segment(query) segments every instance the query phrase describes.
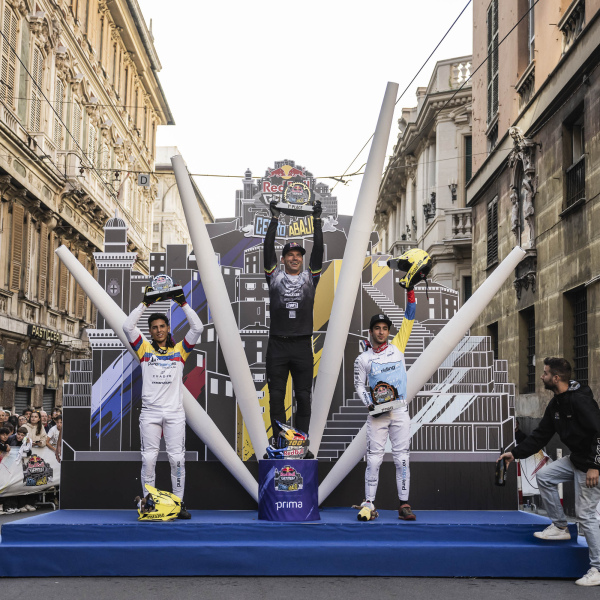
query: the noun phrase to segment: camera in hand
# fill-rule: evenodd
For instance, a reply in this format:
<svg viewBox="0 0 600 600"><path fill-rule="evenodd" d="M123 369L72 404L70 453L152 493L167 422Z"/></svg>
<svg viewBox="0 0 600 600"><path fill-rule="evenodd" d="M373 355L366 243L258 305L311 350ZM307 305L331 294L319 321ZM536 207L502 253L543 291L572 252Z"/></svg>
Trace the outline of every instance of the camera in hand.
<svg viewBox="0 0 600 600"><path fill-rule="evenodd" d="M495 475L495 480L494 482L496 486L506 486L507 462L507 458L502 458L496 462ZM499 453L503 454L504 450L501 448Z"/></svg>

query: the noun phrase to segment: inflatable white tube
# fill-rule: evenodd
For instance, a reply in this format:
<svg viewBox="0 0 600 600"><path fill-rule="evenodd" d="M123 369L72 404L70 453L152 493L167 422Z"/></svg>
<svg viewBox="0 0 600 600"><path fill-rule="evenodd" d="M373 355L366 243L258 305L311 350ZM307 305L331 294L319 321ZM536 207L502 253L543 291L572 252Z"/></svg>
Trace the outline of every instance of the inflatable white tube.
<svg viewBox="0 0 600 600"><path fill-rule="evenodd" d="M265 426L256 390L226 287L190 179L186 165L181 155L175 155L171 159L203 287L207 299L236 397L257 458L262 458L268 444Z"/></svg>
<svg viewBox="0 0 600 600"><path fill-rule="evenodd" d="M339 374L354 308L357 292L359 288L365 259L372 230L379 188L382 175L398 89L398 83L388 82L353 216L344 253L340 274L336 288L313 396L309 435L311 451L317 456Z"/></svg>
<svg viewBox="0 0 600 600"><path fill-rule="evenodd" d="M183 405L185 410L187 423L251 496L258 502L258 484L252 475L225 438L212 420L188 390L184 387ZM56 254L69 270L75 279L106 320L107 324L111 327L126 349L139 361L137 356L129 344L123 331L123 324L126 318L125 314L108 294L67 248L63 245L56 250Z"/></svg>
<svg viewBox="0 0 600 600"><path fill-rule="evenodd" d="M437 335L409 370L407 374L407 401L411 401L427 382L462 338L514 270L525 255L525 251L516 246L510 253ZM319 503L322 503L366 453L366 424L346 450L323 481L319 487Z"/></svg>

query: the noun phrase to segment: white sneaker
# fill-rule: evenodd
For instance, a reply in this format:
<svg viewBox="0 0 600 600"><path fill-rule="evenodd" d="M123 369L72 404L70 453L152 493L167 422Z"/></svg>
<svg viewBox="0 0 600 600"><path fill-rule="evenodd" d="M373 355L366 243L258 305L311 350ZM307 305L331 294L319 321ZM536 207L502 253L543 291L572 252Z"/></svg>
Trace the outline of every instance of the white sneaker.
<svg viewBox="0 0 600 600"><path fill-rule="evenodd" d="M575 581L576 584L582 586L596 586L600 585L600 573L594 566L581 578Z"/></svg>
<svg viewBox="0 0 600 600"><path fill-rule="evenodd" d="M555 541L558 540L570 540L571 536L568 530L568 528L562 529L558 527L551 523L547 528L540 532L535 532L534 536L539 539Z"/></svg>
<svg viewBox="0 0 600 600"><path fill-rule="evenodd" d="M30 505L25 505L24 507L27 511L32 512L37 510L37 507Z"/></svg>
<svg viewBox="0 0 600 600"><path fill-rule="evenodd" d="M15 514L13 513L19 512L18 509L13 508L9 508L4 512L7 514Z"/></svg>

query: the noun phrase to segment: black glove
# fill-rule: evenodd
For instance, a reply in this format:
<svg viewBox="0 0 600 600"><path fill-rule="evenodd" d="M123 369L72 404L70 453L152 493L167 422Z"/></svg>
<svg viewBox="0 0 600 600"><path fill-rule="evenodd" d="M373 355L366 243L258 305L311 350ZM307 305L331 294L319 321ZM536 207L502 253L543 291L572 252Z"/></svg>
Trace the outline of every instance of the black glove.
<svg viewBox="0 0 600 600"><path fill-rule="evenodd" d="M279 208L277 208L277 201L271 201L269 205L269 207L272 217L278 220L281 212Z"/></svg>
<svg viewBox="0 0 600 600"><path fill-rule="evenodd" d="M322 212L322 205L320 201L316 201L313 207L313 218L316 219L320 219Z"/></svg>
<svg viewBox="0 0 600 600"><path fill-rule="evenodd" d="M172 297L173 301L175 302L181 307L187 303L183 290L184 289L178 289L180 290L176 291Z"/></svg>
<svg viewBox="0 0 600 600"><path fill-rule="evenodd" d="M148 298L148 293L154 291L152 287L148 285L145 289L144 297L142 301L143 304L147 307L159 300L158 295L154 295L150 298L149 296Z"/></svg>

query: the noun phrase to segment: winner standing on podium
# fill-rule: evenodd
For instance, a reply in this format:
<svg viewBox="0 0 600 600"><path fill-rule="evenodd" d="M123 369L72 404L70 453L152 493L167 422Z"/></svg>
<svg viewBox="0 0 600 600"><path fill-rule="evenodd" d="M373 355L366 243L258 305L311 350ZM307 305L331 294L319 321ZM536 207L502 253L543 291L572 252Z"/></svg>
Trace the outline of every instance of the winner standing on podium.
<svg viewBox="0 0 600 600"><path fill-rule="evenodd" d="M123 325L123 331L140 361L142 372L142 409L140 417L142 464L141 473L143 496L147 493L146 484L155 487L155 469L161 438L163 434L170 464L173 493L182 501L178 519L192 518L183 503L185 480L185 432L186 420L183 405L183 365L203 332L203 325L196 313L187 303L182 288L154 291L148 286L142 302L127 318ZM152 343L148 342L136 326L146 307L152 303L170 298L183 309L191 328L182 341L176 344L171 336L168 316L158 313L150 315L148 322ZM171 280L162 274L154 279L161 278Z"/></svg>
<svg viewBox="0 0 600 600"><path fill-rule="evenodd" d="M322 208L320 202L316 202L313 209L314 241L308 270L303 270L303 258L306 250L297 242L289 242L284 246L281 258L284 268L280 271L274 247L280 212L274 201L269 205L272 217L264 242L264 267L270 295L270 332L266 357L266 370L270 399L270 418L275 442L281 430L277 422L286 423L285 398L288 375L292 376L297 405L295 427L307 435L311 413L311 398L313 375L313 354L312 350L313 314L315 291L321 274L323 255L323 239L321 218ZM310 450L304 458L314 458Z"/></svg>

